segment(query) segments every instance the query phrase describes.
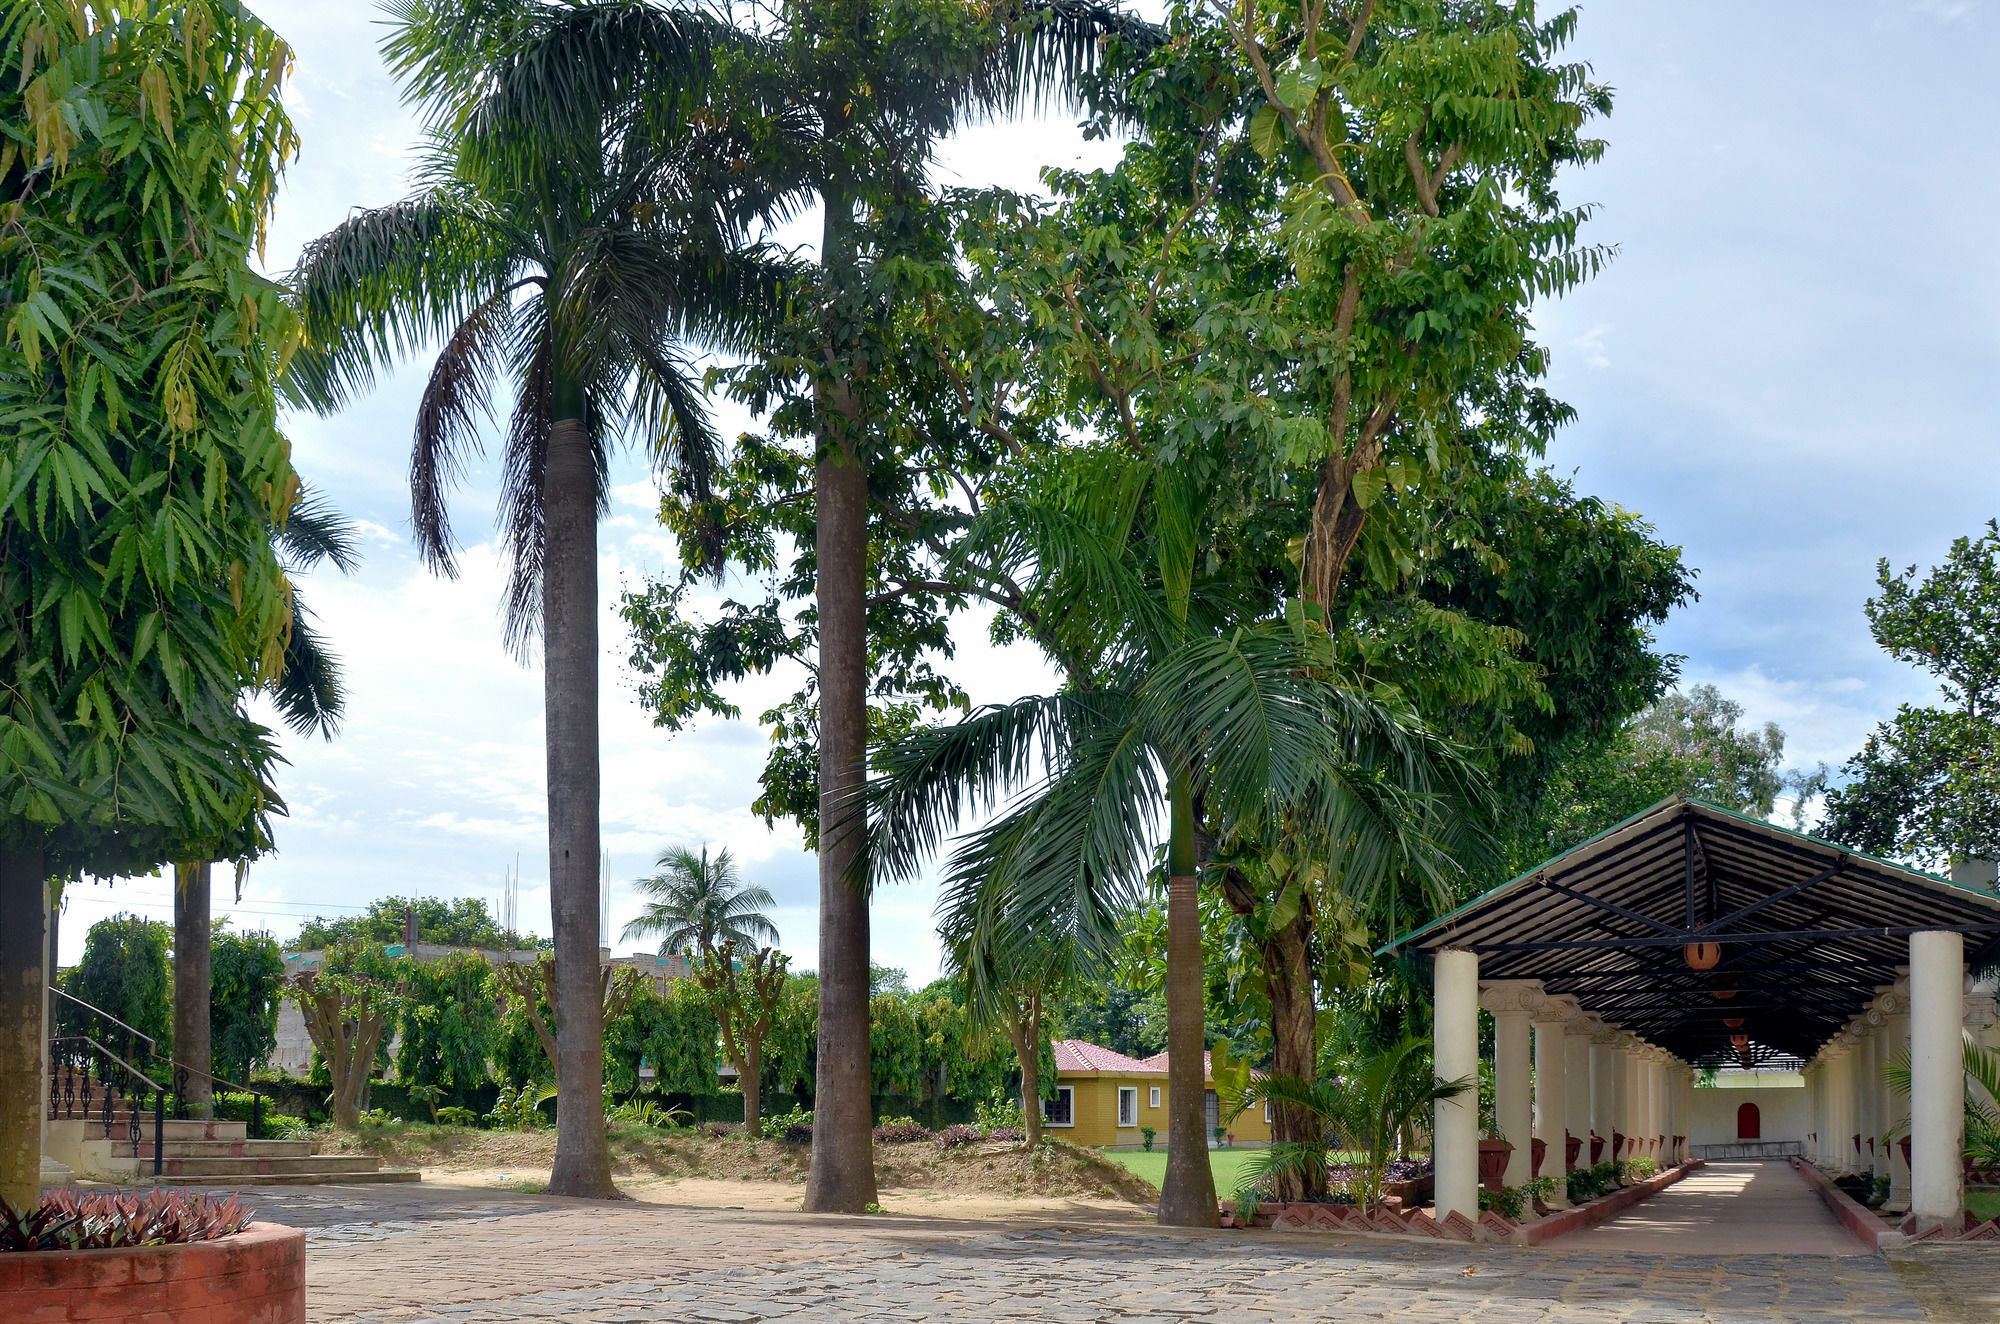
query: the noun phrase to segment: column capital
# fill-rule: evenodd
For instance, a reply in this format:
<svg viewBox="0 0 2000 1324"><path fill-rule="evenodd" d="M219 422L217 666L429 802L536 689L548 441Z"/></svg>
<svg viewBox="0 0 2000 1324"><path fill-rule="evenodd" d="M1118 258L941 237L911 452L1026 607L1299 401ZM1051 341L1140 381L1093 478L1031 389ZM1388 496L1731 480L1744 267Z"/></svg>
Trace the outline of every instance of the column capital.
<svg viewBox="0 0 2000 1324"><path fill-rule="evenodd" d="M1532 1014L1536 1024L1565 1027L1584 1016L1580 1005L1574 995L1554 995L1546 998L1544 1004Z"/></svg>
<svg viewBox="0 0 2000 1324"><path fill-rule="evenodd" d="M1495 1015L1532 1014L1541 1009L1547 1002L1547 995L1539 981L1527 980L1482 982L1480 986L1480 1007Z"/></svg>
<svg viewBox="0 0 2000 1324"><path fill-rule="evenodd" d="M1965 1029L1977 1031L1987 1029L2000 1021L2000 1013L1996 1013L1995 1001L1991 996L1969 995L1963 998L1962 1024Z"/></svg>
<svg viewBox="0 0 2000 1324"><path fill-rule="evenodd" d="M1894 986L1880 992L1870 1005L1872 1010L1880 1011L1885 1017L1908 1013L1908 996L1906 988L1899 991Z"/></svg>
<svg viewBox="0 0 2000 1324"><path fill-rule="evenodd" d="M1618 1026L1606 1023L1592 1033L1591 1038L1594 1045L1605 1047L1614 1048L1618 1047L1623 1036L1623 1031Z"/></svg>

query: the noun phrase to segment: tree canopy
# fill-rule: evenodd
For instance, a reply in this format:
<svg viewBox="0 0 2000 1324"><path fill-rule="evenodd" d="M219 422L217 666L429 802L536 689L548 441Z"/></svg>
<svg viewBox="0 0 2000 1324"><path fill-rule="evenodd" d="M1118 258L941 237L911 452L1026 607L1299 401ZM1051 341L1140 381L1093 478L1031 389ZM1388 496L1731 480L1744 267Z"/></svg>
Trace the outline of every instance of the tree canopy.
<svg viewBox="0 0 2000 1324"><path fill-rule="evenodd" d="M408 897L391 895L372 900L361 916L315 917L306 921L292 945L299 949L310 950L357 943L395 944L405 940L405 909L414 910L419 942L451 946L481 947L496 950L546 948L548 940L504 931L481 897Z"/></svg>

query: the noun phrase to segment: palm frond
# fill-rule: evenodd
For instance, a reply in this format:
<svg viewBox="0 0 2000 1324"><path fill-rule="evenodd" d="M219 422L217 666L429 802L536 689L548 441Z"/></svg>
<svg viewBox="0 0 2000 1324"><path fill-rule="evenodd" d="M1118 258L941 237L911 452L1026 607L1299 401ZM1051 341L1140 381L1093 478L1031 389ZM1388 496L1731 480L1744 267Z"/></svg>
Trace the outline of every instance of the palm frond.
<svg viewBox="0 0 2000 1324"><path fill-rule="evenodd" d="M1043 0L1020 5L1006 21L1006 33L977 69L966 90L969 107L978 115L1005 116L1054 110L1077 114L1090 106L1090 77L1099 67L1107 41L1119 38L1144 50L1165 40L1164 30L1114 5L1085 0Z"/></svg>
<svg viewBox="0 0 2000 1324"><path fill-rule="evenodd" d="M432 570L453 578L456 574L447 496L461 473L465 452L480 453L480 422L491 417L491 391L497 371L507 362L513 323L513 288L501 288L471 311L452 333L435 362L418 407L410 465L410 479L413 531L422 557Z"/></svg>
<svg viewBox="0 0 2000 1324"><path fill-rule="evenodd" d="M515 656L525 656L540 627L545 538L544 481L552 417L553 353L545 337L538 337L522 370L517 373L519 382L505 450L499 518L500 547L509 574L503 600L503 639Z"/></svg>
<svg viewBox="0 0 2000 1324"><path fill-rule="evenodd" d="M511 283L519 263L508 242L487 222L471 195L452 188L432 188L389 206L357 212L306 246L286 282L299 309L304 339L284 378L288 399L321 412L335 412L372 387L385 365L443 339L473 310Z"/></svg>
<svg viewBox="0 0 2000 1324"><path fill-rule="evenodd" d="M284 525L276 533L277 549L291 571L306 571L328 561L344 573L351 573L359 564L359 552L352 528L315 488L303 485Z"/></svg>
<svg viewBox="0 0 2000 1324"><path fill-rule="evenodd" d="M314 616L294 589L292 627L284 649L283 668L269 692L285 723L300 735L318 734L329 741L335 734L346 705L342 669L314 624Z"/></svg>

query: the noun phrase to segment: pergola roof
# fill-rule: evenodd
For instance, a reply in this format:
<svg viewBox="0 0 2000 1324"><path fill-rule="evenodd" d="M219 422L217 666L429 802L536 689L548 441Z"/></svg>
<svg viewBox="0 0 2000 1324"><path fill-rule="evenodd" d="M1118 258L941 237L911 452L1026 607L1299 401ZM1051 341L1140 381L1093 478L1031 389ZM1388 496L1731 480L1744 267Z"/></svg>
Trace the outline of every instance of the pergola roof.
<svg viewBox="0 0 2000 1324"><path fill-rule="evenodd" d="M1464 949L1479 954L1481 980L1538 980L1550 994L1572 995L1585 1010L1697 1065L1741 1064L1729 1036L1747 1033L1754 1065L1798 1067L1853 1018L1907 963L1909 934L1948 929L1966 934L1968 952L2000 932L2000 895L1891 863L1709 804L1676 797L1653 806L1383 948ZM1711 971L1691 969L1682 950L1690 943L1719 943L1721 958ZM1726 1027L1723 1019L1741 1017L1741 1029Z"/></svg>

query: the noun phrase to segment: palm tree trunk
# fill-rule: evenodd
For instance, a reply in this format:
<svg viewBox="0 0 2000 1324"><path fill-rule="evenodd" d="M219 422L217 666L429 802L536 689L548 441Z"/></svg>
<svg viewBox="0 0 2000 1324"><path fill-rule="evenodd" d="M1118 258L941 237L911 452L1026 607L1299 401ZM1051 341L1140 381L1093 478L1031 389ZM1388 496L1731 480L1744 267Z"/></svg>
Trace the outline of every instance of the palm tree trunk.
<svg viewBox="0 0 2000 1324"><path fill-rule="evenodd" d="M558 1116L556 1152L548 1190L552 1194L604 1198L615 1197L603 1111L603 1012L599 960L599 858L598 613L595 533L597 478L593 451L583 421L574 417L555 420L550 433L544 481L545 536L543 619L549 867L556 987Z"/></svg>
<svg viewBox="0 0 2000 1324"><path fill-rule="evenodd" d="M175 1064L187 1070L183 1103L190 1117L207 1118L213 1116L212 1081L211 1002L211 863L175 864L175 931L173 1053Z"/></svg>
<svg viewBox="0 0 2000 1324"><path fill-rule="evenodd" d="M819 648L820 836L819 844L820 934L814 1135L804 1211L861 1213L878 1198L873 1163L869 1003L870 926L867 898L860 884L861 834L841 824L865 772L867 706L866 607L867 479L854 439L858 403L843 383L824 390L819 404L821 457L816 470L816 539ZM850 202L829 192L821 248L831 284L852 275L852 253L847 233Z"/></svg>
<svg viewBox="0 0 2000 1324"><path fill-rule="evenodd" d="M47 1076L44 1059L45 1044L47 920L49 914L43 858L39 851L0 851L0 1201L23 1209L38 1202L43 1119L43 1085Z"/></svg>
<svg viewBox="0 0 2000 1324"><path fill-rule="evenodd" d="M1214 1228L1220 1219L1206 1136L1204 1064L1204 984L1191 786L1186 772L1175 772L1170 789L1171 824L1168 857L1168 929L1166 987L1168 1022L1169 1077L1168 1158L1158 1215L1161 1225Z"/></svg>

